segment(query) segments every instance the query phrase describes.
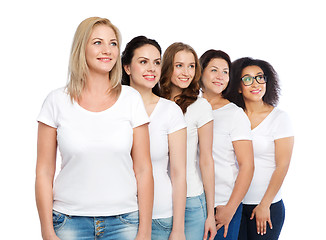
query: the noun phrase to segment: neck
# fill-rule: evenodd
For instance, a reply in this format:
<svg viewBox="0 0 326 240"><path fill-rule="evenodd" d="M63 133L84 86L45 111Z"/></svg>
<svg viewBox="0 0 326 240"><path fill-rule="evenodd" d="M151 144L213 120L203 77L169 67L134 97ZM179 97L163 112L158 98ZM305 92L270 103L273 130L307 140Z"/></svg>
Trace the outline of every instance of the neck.
<svg viewBox="0 0 326 240"><path fill-rule="evenodd" d="M141 88L137 86L136 86L131 83L130 86L137 90L141 95L143 100L145 106L146 105L152 103L155 98L157 97L152 91L152 89L148 88Z"/></svg>
<svg viewBox="0 0 326 240"><path fill-rule="evenodd" d="M108 90L111 86L109 78L109 74L104 74L106 75L94 73L89 73L87 77L85 89L87 92L97 94L101 94L105 93L106 94Z"/></svg>
<svg viewBox="0 0 326 240"><path fill-rule="evenodd" d="M182 89L178 87L177 87L174 85L172 85L171 89L171 93L170 100L174 101L174 98L178 95L182 93Z"/></svg>
<svg viewBox="0 0 326 240"><path fill-rule="evenodd" d="M230 102L222 96L222 93L215 93L207 91L205 91L204 93L203 91L203 96L211 105L213 109L214 110L220 108Z"/></svg>
<svg viewBox="0 0 326 240"><path fill-rule="evenodd" d="M251 114L252 113L265 111L268 107L269 109L269 105L265 104L261 99L261 101L253 102L245 101L245 111L247 114Z"/></svg>

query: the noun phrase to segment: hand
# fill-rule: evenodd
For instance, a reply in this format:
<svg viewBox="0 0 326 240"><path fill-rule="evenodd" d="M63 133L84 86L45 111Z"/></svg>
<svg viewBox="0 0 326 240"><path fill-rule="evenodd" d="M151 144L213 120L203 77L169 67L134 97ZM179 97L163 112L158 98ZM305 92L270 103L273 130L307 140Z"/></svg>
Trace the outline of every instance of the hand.
<svg viewBox="0 0 326 240"><path fill-rule="evenodd" d="M235 212L227 206L226 205L224 206L221 205L216 207L216 212L215 216L216 226L217 231L222 227L224 226L224 238L226 238L228 230L229 223L230 223L232 219Z"/></svg>
<svg viewBox="0 0 326 240"><path fill-rule="evenodd" d="M186 240L184 231L173 231L173 229L169 237L169 240Z"/></svg>
<svg viewBox="0 0 326 240"><path fill-rule="evenodd" d="M217 232L215 222L214 215L209 215L206 220L205 223L205 227L204 238L202 239L206 240L208 236L208 232L210 232L210 236L209 240L213 240Z"/></svg>
<svg viewBox="0 0 326 240"><path fill-rule="evenodd" d="M269 207L258 204L253 210L251 215L250 220L254 220L253 219L255 216L256 220L257 233L262 235L266 234L267 223L265 222L268 222L271 230L272 228L272 223L270 217L270 211Z"/></svg>

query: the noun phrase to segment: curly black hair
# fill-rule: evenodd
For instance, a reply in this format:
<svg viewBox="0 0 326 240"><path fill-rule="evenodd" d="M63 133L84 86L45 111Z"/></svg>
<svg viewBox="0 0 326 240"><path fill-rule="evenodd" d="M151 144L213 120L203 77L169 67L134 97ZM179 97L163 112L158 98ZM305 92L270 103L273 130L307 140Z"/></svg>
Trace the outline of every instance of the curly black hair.
<svg viewBox="0 0 326 240"><path fill-rule="evenodd" d="M230 76L229 90L226 96L227 99L245 110L245 103L242 95L239 91L240 87L243 69L249 66L257 66L262 69L267 80L266 87L266 92L263 97L263 101L267 104L276 107L278 103L280 93L279 78L277 73L270 63L266 61L258 59L254 59L249 57L245 57L236 60L232 62L232 68Z"/></svg>

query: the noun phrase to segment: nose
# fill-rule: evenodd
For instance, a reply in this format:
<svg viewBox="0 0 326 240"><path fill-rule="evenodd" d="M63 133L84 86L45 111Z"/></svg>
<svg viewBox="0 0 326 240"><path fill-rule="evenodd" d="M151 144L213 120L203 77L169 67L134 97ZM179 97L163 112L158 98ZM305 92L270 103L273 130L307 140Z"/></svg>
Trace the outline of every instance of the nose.
<svg viewBox="0 0 326 240"><path fill-rule="evenodd" d="M104 54L110 54L111 52L111 46L109 45L103 44L102 47L103 45L102 52Z"/></svg>
<svg viewBox="0 0 326 240"><path fill-rule="evenodd" d="M148 69L147 70L151 72L154 72L155 70L155 66L156 68L155 64L150 62L148 65Z"/></svg>
<svg viewBox="0 0 326 240"><path fill-rule="evenodd" d="M184 67L182 73L183 75L188 76L189 74L189 69L186 67Z"/></svg>

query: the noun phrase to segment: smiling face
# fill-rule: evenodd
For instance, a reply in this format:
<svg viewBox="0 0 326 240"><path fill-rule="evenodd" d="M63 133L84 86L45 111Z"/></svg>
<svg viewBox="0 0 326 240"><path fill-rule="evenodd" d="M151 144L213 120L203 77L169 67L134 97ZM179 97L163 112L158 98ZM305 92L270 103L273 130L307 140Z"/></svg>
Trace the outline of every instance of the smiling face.
<svg viewBox="0 0 326 240"><path fill-rule="evenodd" d="M228 64L224 59L218 58L212 58L204 70L201 78L204 90L204 92L209 93L217 94L221 94L223 90L225 90L228 84L229 80L229 68Z"/></svg>
<svg viewBox="0 0 326 240"><path fill-rule="evenodd" d="M242 93L244 101L246 102L251 101L249 102L254 102L263 101L262 99L266 92L266 83L262 84L260 84L255 80L254 80L252 85L248 86L245 86L242 81L241 85L240 93ZM263 71L260 67L256 66L248 66L242 70L242 74L241 77L249 76L254 77L258 75L264 75Z"/></svg>
<svg viewBox="0 0 326 240"><path fill-rule="evenodd" d="M136 89L143 88L148 88L152 89L160 79L161 71L161 58L159 50L155 46L148 44L136 49L130 65L124 66L125 71L130 77L130 85Z"/></svg>
<svg viewBox="0 0 326 240"><path fill-rule="evenodd" d="M112 28L105 25L96 25L93 29L86 46L85 52L87 65L88 65L89 71L90 74L94 73L101 74L108 74L112 69L116 63L119 51L118 46L117 38Z"/></svg>
<svg viewBox="0 0 326 240"><path fill-rule="evenodd" d="M174 63L174 69L171 77L171 81L174 87L181 89L187 88L189 86L195 75L195 70L196 64L194 55L191 52L182 50L182 51L177 52L175 55L173 65Z"/></svg>

